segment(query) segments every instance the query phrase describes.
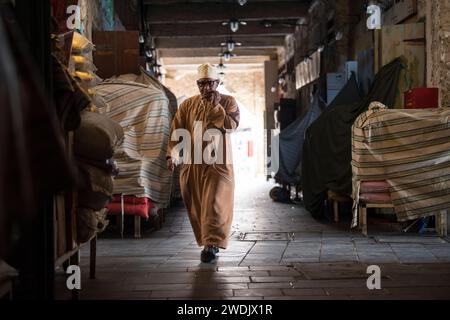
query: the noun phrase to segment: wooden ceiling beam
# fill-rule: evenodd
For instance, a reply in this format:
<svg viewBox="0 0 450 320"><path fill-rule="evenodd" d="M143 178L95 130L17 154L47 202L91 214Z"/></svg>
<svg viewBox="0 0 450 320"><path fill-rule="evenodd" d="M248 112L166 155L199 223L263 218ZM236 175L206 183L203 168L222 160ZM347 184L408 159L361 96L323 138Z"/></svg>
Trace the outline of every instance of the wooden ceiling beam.
<svg viewBox="0 0 450 320"><path fill-rule="evenodd" d="M218 3L226 1L227 0L144 0L144 3L148 5L162 5L175 4L196 3ZM273 2L274 0L250 0L251 2L256 3L263 5L268 2ZM301 2L306 2L303 0L276 0L278 2L290 2L294 1ZM230 0L228 0L229 3Z"/></svg>
<svg viewBox="0 0 450 320"><path fill-rule="evenodd" d="M158 49L158 57L163 58L173 58L180 57L178 58L201 57L218 57L219 52L220 52L218 48L201 48L197 49ZM237 58L247 56L267 56L276 59L277 57L277 50L265 48L266 49L254 49L240 48L235 50L236 55L237 53Z"/></svg>
<svg viewBox="0 0 450 320"><path fill-rule="evenodd" d="M189 37L204 36L227 37L230 33L229 26L224 26L217 22L213 23L205 23L187 24L183 23L175 24L150 24L149 29L150 35L154 37ZM294 26L290 27L273 23L271 27L266 27L260 22L250 22L245 26L241 26L236 34L234 33L230 34L234 37L235 35L270 36L284 36L289 34L293 34L295 30Z"/></svg>
<svg viewBox="0 0 450 320"><path fill-rule="evenodd" d="M193 37L189 38L155 38L155 47L159 49L170 48L174 49L181 48L216 48L219 50L221 43L226 41L225 37L224 39L213 37ZM237 49L242 48L275 48L284 46L285 42L285 38L282 36L253 37L252 37L235 36L234 41L243 43L241 47L236 47Z"/></svg>
<svg viewBox="0 0 450 320"><path fill-rule="evenodd" d="M185 68L181 66L197 66L205 62L205 57L166 57L161 59L162 64L166 66L170 65L176 68L178 67ZM262 66L264 65L264 62L271 59L267 56L239 56L234 58L227 62L227 66L235 65L238 64L255 67ZM208 57L208 62L215 64L220 64L220 56Z"/></svg>
<svg viewBox="0 0 450 320"><path fill-rule="evenodd" d="M162 5L147 5L147 22L150 24L173 23L194 23L221 22L229 20L232 14L231 3L211 3L185 3ZM255 3L250 1L244 6L236 8L236 18L247 21L251 21L269 19L296 19L306 16L308 12L309 1L284 1L282 2L276 1L260 3Z"/></svg>

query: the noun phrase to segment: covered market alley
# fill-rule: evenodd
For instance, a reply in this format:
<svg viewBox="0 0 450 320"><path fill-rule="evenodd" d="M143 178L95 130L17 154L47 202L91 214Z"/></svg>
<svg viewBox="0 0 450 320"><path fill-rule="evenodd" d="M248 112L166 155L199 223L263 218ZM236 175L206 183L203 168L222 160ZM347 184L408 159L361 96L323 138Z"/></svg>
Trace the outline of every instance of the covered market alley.
<svg viewBox="0 0 450 320"><path fill-rule="evenodd" d="M0 83L1 112L0 197L0 298L7 300L49 299L112 300L281 300L450 299L450 239L447 232L450 221L450 43L450 2L433 0L374 1L358 0L81 0L1 1L0 25L0 75L9 81ZM191 130L190 112L195 120L202 118L225 139L230 138L233 164L177 164L188 152L174 153L174 129Z"/></svg>

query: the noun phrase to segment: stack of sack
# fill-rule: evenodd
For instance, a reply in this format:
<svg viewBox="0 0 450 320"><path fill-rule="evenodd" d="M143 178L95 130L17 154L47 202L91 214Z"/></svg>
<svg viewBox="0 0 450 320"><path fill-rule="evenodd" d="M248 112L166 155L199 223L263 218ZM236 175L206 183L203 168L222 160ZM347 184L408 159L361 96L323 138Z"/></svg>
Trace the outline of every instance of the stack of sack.
<svg viewBox="0 0 450 320"><path fill-rule="evenodd" d="M115 145L123 133L113 121L96 113L97 109L94 103L88 111L81 115L81 125L75 136L75 153L77 157L81 183L78 193L78 212L77 216L78 238L79 242L86 242L94 235L103 231L108 223L106 219L106 207L111 200L113 185L113 176L116 169L111 159L114 153ZM95 73L97 69L92 60L92 53L95 47L89 39L78 32L74 32L72 44L72 52L68 68L72 76L78 81L92 99L96 95L93 89L101 80Z"/></svg>
<svg viewBox="0 0 450 320"><path fill-rule="evenodd" d="M82 243L87 241L92 238L95 234L102 232L106 227L108 223L106 219L107 212L106 208L113 198L114 181L113 179L118 173L118 169L116 163L112 159L118 146L123 142L124 134L122 127L116 122L104 115L94 112L86 111L81 114L81 124L79 128L75 133L74 142L74 152L77 159L80 175L80 186L78 192L78 209L77 220L78 242Z"/></svg>

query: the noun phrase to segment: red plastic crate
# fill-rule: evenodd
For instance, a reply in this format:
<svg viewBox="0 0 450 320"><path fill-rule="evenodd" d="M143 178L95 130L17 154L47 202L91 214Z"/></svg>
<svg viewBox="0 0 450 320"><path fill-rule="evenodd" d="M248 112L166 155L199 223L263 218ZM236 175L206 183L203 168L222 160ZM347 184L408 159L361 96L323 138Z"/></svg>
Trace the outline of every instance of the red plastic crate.
<svg viewBox="0 0 450 320"><path fill-rule="evenodd" d="M435 108L439 107L439 88L415 88L408 91L404 93L405 101L405 108L408 109Z"/></svg>

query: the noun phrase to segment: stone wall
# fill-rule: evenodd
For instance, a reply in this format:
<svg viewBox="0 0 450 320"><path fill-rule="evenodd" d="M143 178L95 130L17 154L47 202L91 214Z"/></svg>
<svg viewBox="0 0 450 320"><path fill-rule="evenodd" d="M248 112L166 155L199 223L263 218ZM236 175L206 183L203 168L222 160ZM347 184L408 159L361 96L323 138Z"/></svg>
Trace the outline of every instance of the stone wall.
<svg viewBox="0 0 450 320"><path fill-rule="evenodd" d="M420 20L426 17L426 3L429 1L425 0L419 0L417 1L418 11L417 16L418 20Z"/></svg>
<svg viewBox="0 0 450 320"><path fill-rule="evenodd" d="M225 75L224 85L235 97L253 113L256 114L265 108L264 89L264 72L262 69L249 72L231 72Z"/></svg>
<svg viewBox="0 0 450 320"><path fill-rule="evenodd" d="M450 107L450 0L426 0L427 24L427 83L429 87L440 87L440 104L444 107Z"/></svg>
<svg viewBox="0 0 450 320"><path fill-rule="evenodd" d="M168 87L175 95L178 99L183 97L188 98L195 95L199 94L198 88L196 84L196 72L191 72L187 73L177 74L172 77L165 77L164 82L163 80L164 85Z"/></svg>

